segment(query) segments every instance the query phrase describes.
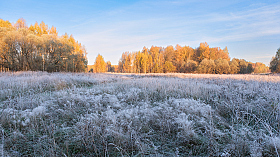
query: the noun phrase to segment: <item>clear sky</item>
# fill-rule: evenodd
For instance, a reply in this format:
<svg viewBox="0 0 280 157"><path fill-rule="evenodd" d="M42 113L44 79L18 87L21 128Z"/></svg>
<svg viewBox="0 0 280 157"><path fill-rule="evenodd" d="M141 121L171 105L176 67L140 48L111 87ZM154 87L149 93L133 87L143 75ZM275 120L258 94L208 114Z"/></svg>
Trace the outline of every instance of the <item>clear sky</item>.
<svg viewBox="0 0 280 157"><path fill-rule="evenodd" d="M113 64L117 64L123 52L128 51L139 51L145 46L149 48L153 45L165 47L169 45L173 45L190 46L194 48L198 47L200 42L206 42L212 47L228 47L231 58L243 58L248 61L257 62L262 62L268 65L272 57L280 46L280 0L189 0L59 0L0 0L0 18L14 23L20 18L24 18L28 25L43 21L51 27L52 25L56 27L60 35L66 33L73 34L74 38L84 45L87 48L89 64L93 64L98 53Z"/></svg>

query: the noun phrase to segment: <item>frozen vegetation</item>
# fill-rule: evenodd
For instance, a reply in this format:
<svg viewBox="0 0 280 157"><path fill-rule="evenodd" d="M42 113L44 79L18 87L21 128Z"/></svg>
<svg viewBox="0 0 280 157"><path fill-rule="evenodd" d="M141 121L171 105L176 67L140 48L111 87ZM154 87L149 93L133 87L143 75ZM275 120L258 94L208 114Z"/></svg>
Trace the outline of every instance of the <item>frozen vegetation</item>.
<svg viewBox="0 0 280 157"><path fill-rule="evenodd" d="M16 73L0 73L0 154L6 156L119 156L221 156L225 157L234 156L279 156L280 150L280 137L279 133L280 121L280 108L279 104L280 94L280 77L265 75L215 75L181 74L107 74L63 73L22 72Z"/></svg>

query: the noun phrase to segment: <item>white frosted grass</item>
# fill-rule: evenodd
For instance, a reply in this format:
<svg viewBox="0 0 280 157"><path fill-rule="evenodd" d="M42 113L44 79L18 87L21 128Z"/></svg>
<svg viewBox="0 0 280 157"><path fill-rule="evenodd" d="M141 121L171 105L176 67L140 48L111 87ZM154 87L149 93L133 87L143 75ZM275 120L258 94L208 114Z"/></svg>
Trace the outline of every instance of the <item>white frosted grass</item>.
<svg viewBox="0 0 280 157"><path fill-rule="evenodd" d="M31 113L32 116L44 115L46 111L46 110L45 106L39 106L35 108L34 108Z"/></svg>
<svg viewBox="0 0 280 157"><path fill-rule="evenodd" d="M41 156L84 156L88 155L95 156L135 156L139 155L164 156L206 156L211 154L215 156L243 156L247 155L258 156L277 156L279 150L279 107L280 91L279 76L241 75L209 75L187 74L109 74L59 73L22 72L18 73L0 73L0 91L1 95L0 106L0 120L5 136L4 152L10 155L22 156L26 155Z"/></svg>
<svg viewBox="0 0 280 157"><path fill-rule="evenodd" d="M4 135L4 131L1 126L1 138L0 151L2 157L4 157L4 146L5 140Z"/></svg>
<svg viewBox="0 0 280 157"><path fill-rule="evenodd" d="M146 76L153 77L167 77L186 78L190 78L215 79L231 79L242 80L251 81L251 80L255 81L259 81L264 82L262 81L271 82L280 82L280 75L276 75L270 74L263 75L255 74L256 75L248 74L193 74L175 73L165 73L167 74L162 73L158 73L142 74L131 74L125 73L127 74L117 74L119 75L123 75L141 77L148 77Z"/></svg>

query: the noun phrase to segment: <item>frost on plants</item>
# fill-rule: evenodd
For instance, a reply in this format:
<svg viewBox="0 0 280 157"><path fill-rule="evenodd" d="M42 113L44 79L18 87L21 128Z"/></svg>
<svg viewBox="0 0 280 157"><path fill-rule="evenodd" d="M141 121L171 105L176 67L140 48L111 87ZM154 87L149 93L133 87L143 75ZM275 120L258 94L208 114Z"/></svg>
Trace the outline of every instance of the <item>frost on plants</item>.
<svg viewBox="0 0 280 157"><path fill-rule="evenodd" d="M19 72L17 73L0 73L0 127L2 131L0 147L1 153L5 156L225 156L279 156L280 151L279 124L280 76L248 75L208 75L186 74L103 74L69 73Z"/></svg>

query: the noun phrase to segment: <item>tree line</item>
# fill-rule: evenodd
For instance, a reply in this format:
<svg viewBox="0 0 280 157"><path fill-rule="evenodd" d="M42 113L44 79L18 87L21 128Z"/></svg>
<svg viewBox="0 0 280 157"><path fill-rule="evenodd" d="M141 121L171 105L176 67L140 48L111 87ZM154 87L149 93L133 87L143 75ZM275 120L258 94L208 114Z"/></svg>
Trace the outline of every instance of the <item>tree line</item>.
<svg viewBox="0 0 280 157"><path fill-rule="evenodd" d="M95 61L94 65L88 65L88 71L91 72L99 73L110 72L119 72L118 70L118 66L116 65L112 65L110 61L105 62L103 56L99 54L98 54L95 60Z"/></svg>
<svg viewBox="0 0 280 157"><path fill-rule="evenodd" d="M280 48L279 48L276 53L276 55L272 57L270 64L270 68L272 72L279 73L280 73Z"/></svg>
<svg viewBox="0 0 280 157"><path fill-rule="evenodd" d="M87 65L87 60L85 47L75 40L73 36L66 33L62 36L58 36L58 33L55 27L53 25L51 28L42 21L40 24L37 21L35 24L28 27L24 19L18 19L15 25L0 18L0 71L25 71L29 70L34 71L40 71L57 72L61 71L70 72L85 72Z"/></svg>
<svg viewBox="0 0 280 157"><path fill-rule="evenodd" d="M175 47L171 46L167 46L166 48L162 47L153 46L149 49L144 47L142 51L134 52L124 52L121 57L119 61L118 66L110 70L111 65L106 65L103 57L99 54L93 67L99 67L94 69L93 71L98 72L103 72L107 71L111 72L132 73L194 73L217 74L236 74L259 73L265 73L269 71L269 68L264 64L259 62L255 63L249 62L243 59L239 59L233 58L231 61L230 59L227 47L223 49L219 47L211 47L205 42L200 44L198 48L193 48L188 46L184 46L176 45ZM103 68L100 68L101 59L102 60Z"/></svg>

